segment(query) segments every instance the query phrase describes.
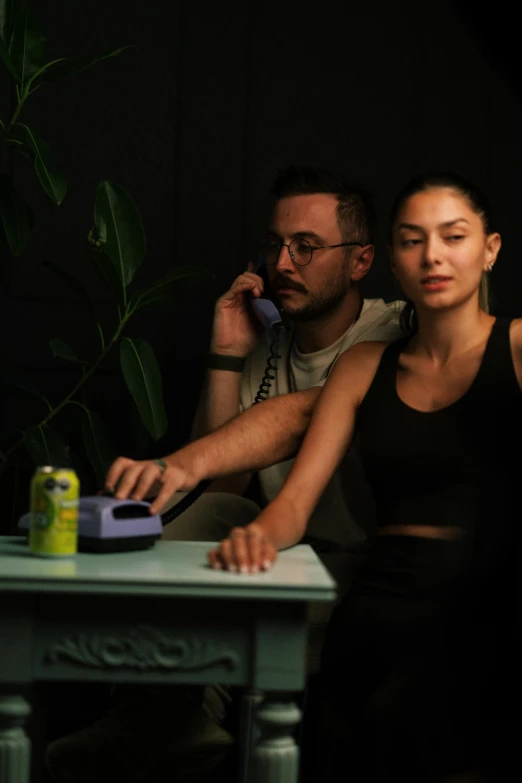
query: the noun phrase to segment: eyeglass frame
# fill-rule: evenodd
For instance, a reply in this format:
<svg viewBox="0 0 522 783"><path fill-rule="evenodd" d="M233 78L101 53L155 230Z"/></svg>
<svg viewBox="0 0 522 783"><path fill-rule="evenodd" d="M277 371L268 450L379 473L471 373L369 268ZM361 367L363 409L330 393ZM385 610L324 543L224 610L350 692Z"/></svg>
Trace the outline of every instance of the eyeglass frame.
<svg viewBox="0 0 522 783"><path fill-rule="evenodd" d="M314 251L320 249L332 249L340 247L355 246L366 247L362 242L348 242L324 246L313 246L306 237L297 237L287 244L283 243L274 242L279 248L279 252L276 261L270 263L263 259L264 263L271 266L276 264L282 248L287 246L290 258L293 264L299 266L306 266L310 264L312 260ZM295 255L290 250L290 245L299 239L302 239L310 245L310 260L304 264L297 263L292 256ZM260 249L266 244L267 240L264 240L261 244Z"/></svg>

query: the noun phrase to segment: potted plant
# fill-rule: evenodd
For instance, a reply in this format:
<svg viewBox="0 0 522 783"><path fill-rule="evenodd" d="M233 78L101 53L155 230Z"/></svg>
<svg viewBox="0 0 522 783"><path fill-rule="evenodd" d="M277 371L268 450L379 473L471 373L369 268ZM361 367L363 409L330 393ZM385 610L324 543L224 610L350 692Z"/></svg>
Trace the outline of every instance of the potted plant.
<svg viewBox="0 0 522 783"><path fill-rule="evenodd" d="M136 272L143 267L146 254L146 238L141 218L133 198L123 187L108 180L101 180L97 186L94 207L94 218L86 225L88 256L113 303L111 324L102 323L93 302L74 269L43 261L48 270L59 278L89 315L98 344L93 356L79 356L67 341L61 338L53 338L48 342L53 355L77 367L77 379L61 399L56 400L6 368L2 370L2 383L17 387L19 393L37 396L42 402L42 414L18 431L0 439L0 482L4 478L11 487L17 484L28 485L33 464L71 465L79 470L88 459L97 485L102 486L107 467L116 455L109 429L95 410L91 409L85 392L89 381L103 366L109 354L118 350L122 376L148 433L156 442L166 434L167 420L162 392L162 378L153 347L145 340L128 336L128 326L136 314L146 308L156 308L172 302L173 289L180 286L199 284L212 278L206 269L175 266L161 279L139 285L135 281ZM32 211L24 196L18 192L13 179L13 159L17 154L34 167L36 179L54 205L59 206L66 196L67 182L53 161L50 147L35 128L23 122L23 108L34 92L48 87L52 81L74 75L106 59L118 56L133 47L123 47L98 56L84 57L74 61L46 56L45 39L31 9L24 0L0 0L0 56L11 80L14 99L10 116L0 120L0 139L3 167L0 173L0 248L4 262L15 261L24 253L33 223ZM64 413L74 407L78 411L81 423L81 454L71 452L69 434L63 426Z"/></svg>

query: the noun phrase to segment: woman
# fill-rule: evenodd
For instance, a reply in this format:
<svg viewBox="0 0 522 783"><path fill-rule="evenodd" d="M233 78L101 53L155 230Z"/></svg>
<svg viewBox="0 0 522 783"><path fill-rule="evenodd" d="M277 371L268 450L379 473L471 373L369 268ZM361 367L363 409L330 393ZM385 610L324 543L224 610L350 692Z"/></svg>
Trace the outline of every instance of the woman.
<svg viewBox="0 0 522 783"><path fill-rule="evenodd" d="M409 302L402 316L407 337L392 344L360 343L340 356L322 392L295 465L277 498L246 529L237 529L208 556L212 565L246 572L270 567L277 551L301 540L308 518L355 433L359 432L364 465L377 503L379 537L350 593L334 611L323 653L323 687L332 725L353 743L342 748L347 781L501 781L499 769L509 750L505 729L518 715L518 633L515 621L516 496L517 466L510 449L519 445L522 404L522 320L496 319L487 313L487 277L496 262L501 243L485 199L473 185L453 174L432 174L412 180L396 199L390 221L391 266Z"/></svg>

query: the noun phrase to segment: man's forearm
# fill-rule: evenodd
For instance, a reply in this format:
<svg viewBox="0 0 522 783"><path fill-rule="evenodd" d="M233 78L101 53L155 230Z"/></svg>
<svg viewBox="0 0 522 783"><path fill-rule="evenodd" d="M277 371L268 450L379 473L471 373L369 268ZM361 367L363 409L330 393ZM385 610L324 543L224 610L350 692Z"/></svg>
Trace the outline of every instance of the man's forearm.
<svg viewBox="0 0 522 783"><path fill-rule="evenodd" d="M315 402L320 392L319 386L308 390L280 396L253 406L215 431L189 444L179 451L164 459L172 465L182 466L198 480L218 478L239 473L262 469L295 455L308 426Z"/></svg>
<svg viewBox="0 0 522 783"><path fill-rule="evenodd" d="M191 432L191 439L199 438L217 429L239 414L241 373L222 370L208 370L196 412Z"/></svg>

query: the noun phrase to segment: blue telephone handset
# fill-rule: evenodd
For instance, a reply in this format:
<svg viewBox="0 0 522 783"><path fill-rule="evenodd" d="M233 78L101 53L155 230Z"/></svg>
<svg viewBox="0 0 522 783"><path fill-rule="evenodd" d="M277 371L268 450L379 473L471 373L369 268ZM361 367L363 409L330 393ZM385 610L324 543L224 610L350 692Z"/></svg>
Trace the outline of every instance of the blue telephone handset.
<svg viewBox="0 0 522 783"><path fill-rule="evenodd" d="M267 329L273 328L277 324L282 324L282 317L279 311L275 305L271 300L262 298L256 298L252 297L251 303L253 308L262 324Z"/></svg>
<svg viewBox="0 0 522 783"><path fill-rule="evenodd" d="M278 325L284 326L284 319L274 302L267 298L262 297L256 298L252 296L251 301L252 306L258 318L266 329L272 329ZM253 273L259 274L263 268L262 262L258 261ZM264 275L265 285L267 285L267 281Z"/></svg>

